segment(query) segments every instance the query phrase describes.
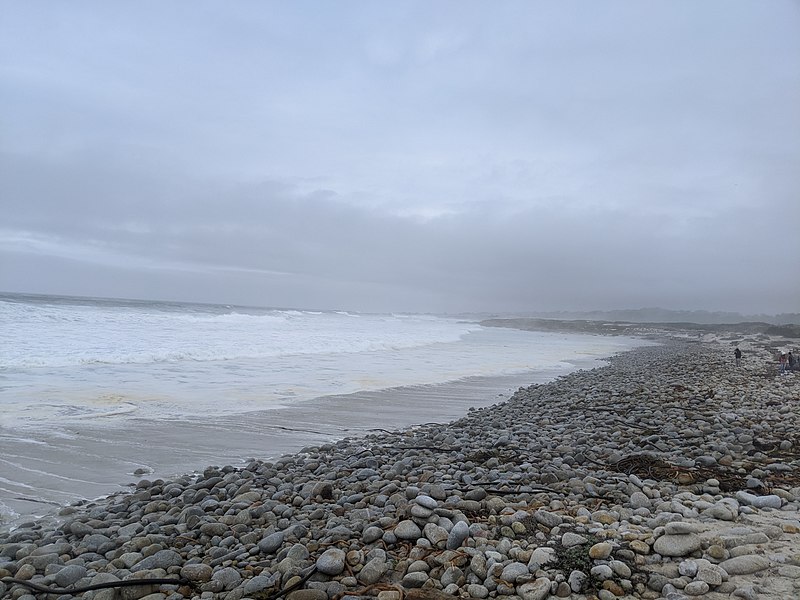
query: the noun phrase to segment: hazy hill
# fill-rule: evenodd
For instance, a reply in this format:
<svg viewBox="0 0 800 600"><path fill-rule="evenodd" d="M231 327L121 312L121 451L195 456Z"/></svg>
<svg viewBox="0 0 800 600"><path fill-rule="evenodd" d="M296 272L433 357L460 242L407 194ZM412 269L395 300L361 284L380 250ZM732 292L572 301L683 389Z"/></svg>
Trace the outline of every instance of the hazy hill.
<svg viewBox="0 0 800 600"><path fill-rule="evenodd" d="M523 316L537 318L567 320L607 321L638 323L662 323L723 324L764 323L773 325L800 324L800 313L786 313L775 315L747 315L731 312L713 312L700 310L694 311L678 311L659 308L642 308L622 310L574 312L568 311L532 312Z"/></svg>

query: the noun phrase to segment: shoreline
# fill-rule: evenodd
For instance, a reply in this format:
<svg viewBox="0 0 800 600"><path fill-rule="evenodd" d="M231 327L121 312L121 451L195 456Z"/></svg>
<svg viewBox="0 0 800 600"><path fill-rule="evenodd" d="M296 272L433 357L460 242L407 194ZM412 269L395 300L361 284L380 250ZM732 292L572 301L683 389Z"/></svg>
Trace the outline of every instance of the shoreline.
<svg viewBox="0 0 800 600"><path fill-rule="evenodd" d="M128 588L156 598L257 598L282 589L313 566L317 568L296 600L321 600L383 592L383 600L398 600L401 595L375 584L401 585L409 597L423 592L469 597L517 596L525 600L553 597L656 598L675 596L787 598L800 593L800 443L800 374L768 376L769 354L757 341L745 346L744 368L733 369L731 344L673 340L613 356L606 367L572 373L554 381L521 389L507 401L474 410L456 421L393 432L383 431L306 448L271 462L253 461L242 468L210 466L202 475L139 481L134 492L62 510L63 523L35 522L0 537L0 575L60 585L147 576L183 576L188 584ZM3 593L23 588L8 581Z"/></svg>
<svg viewBox="0 0 800 600"><path fill-rule="evenodd" d="M566 373L603 364L607 357L565 360L572 367L563 369L546 369L496 376L476 376L435 384L423 384L319 397L276 408L210 418L159 420L134 417L115 423L67 423L60 429L0 430L0 444L4 449L0 467L0 479L8 490L0 500L0 533L25 521L45 518L56 510L76 502L97 500L131 488L140 477L171 478L201 471L210 464L242 466L250 457L269 460L310 445L335 441L345 436L363 435L374 429L400 429L428 422L446 423L464 415L469 408L491 405L509 396L520 387L552 380ZM27 479L17 476L20 471L28 472ZM20 483L14 485L12 479L16 474Z"/></svg>

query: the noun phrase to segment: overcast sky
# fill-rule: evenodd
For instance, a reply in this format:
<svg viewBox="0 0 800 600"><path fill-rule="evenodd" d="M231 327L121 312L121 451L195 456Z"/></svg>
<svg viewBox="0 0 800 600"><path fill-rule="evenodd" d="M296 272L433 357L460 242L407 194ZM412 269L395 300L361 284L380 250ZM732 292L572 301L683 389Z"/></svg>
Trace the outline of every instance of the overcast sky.
<svg viewBox="0 0 800 600"><path fill-rule="evenodd" d="M800 4L791 1L617 2L196 2L19 2L0 3L0 290L8 291L238 303L286 307L424 311L513 311L661 307L774 313L800 310Z"/></svg>

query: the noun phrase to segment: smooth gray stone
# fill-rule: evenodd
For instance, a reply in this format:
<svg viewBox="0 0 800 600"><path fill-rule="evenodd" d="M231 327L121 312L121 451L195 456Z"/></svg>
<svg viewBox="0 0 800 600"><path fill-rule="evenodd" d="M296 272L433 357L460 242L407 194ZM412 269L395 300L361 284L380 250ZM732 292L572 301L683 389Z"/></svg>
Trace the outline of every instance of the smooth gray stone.
<svg viewBox="0 0 800 600"><path fill-rule="evenodd" d="M365 544L369 544L378 540L383 536L384 532L380 527L374 526L370 526L365 529L362 533L362 540Z"/></svg>
<svg viewBox="0 0 800 600"><path fill-rule="evenodd" d="M381 557L376 557L366 563L357 576L358 581L366 585L370 585L377 582L383 575L387 569L387 565L385 559Z"/></svg>
<svg viewBox="0 0 800 600"><path fill-rule="evenodd" d="M279 583L279 574L276 573L272 575L258 575L246 581L243 586L244 594L248 596L258 594L275 586Z"/></svg>
<svg viewBox="0 0 800 600"><path fill-rule="evenodd" d="M524 600L543 600L549 596L551 588L551 581L547 578L543 577L530 582L525 583L517 587L517 594Z"/></svg>
<svg viewBox="0 0 800 600"><path fill-rule="evenodd" d="M429 577L427 573L420 571L415 571L417 572L408 573L402 578L401 585L407 588L420 588L428 581ZM488 596L488 589L487 594Z"/></svg>
<svg viewBox="0 0 800 600"><path fill-rule="evenodd" d="M644 508L650 508L652 502L642 491L637 491L630 495L630 504L633 509Z"/></svg>
<svg viewBox="0 0 800 600"><path fill-rule="evenodd" d="M632 574L631 570L629 566L623 562L619 560L609 560L609 565L616 575L624 579L630 578Z"/></svg>
<svg viewBox="0 0 800 600"><path fill-rule="evenodd" d="M569 584L572 591L576 593L580 592L588 576L587 574L581 571L577 570L573 570L570 574L567 580Z"/></svg>
<svg viewBox="0 0 800 600"><path fill-rule="evenodd" d="M265 537L257 544L260 551L264 554L272 554L283 544L284 538L284 532L276 532Z"/></svg>
<svg viewBox="0 0 800 600"><path fill-rule="evenodd" d="M724 561L718 565L730 575L744 575L754 573L769 568L770 562L767 557L759 555L743 555Z"/></svg>
<svg viewBox="0 0 800 600"><path fill-rule="evenodd" d="M395 527L394 532L398 539L409 540L416 540L422 537L422 532L419 526L413 521L408 519L399 522L397 526Z"/></svg>
<svg viewBox="0 0 800 600"><path fill-rule="evenodd" d="M77 537L82 538L87 535L91 534L94 530L91 526L79 521L74 521L68 526L71 533Z"/></svg>
<svg viewBox="0 0 800 600"><path fill-rule="evenodd" d="M28 556L17 562L20 567L27 564L32 565L37 572L44 572L48 565L63 565L63 561L58 554L46 554L37 556L35 555Z"/></svg>
<svg viewBox="0 0 800 600"><path fill-rule="evenodd" d="M94 533L83 538L82 544L91 552L97 552L99 548L111 541L110 538L104 535Z"/></svg>
<svg viewBox="0 0 800 600"><path fill-rule="evenodd" d="M702 532L704 528L702 525L695 523L679 521L673 521L665 524L665 532L669 535L680 535L698 533Z"/></svg>
<svg viewBox="0 0 800 600"><path fill-rule="evenodd" d="M192 564L187 564L182 567L180 573L181 577L193 581L205 582L210 580L213 574L213 568L209 565L202 563L196 563Z"/></svg>
<svg viewBox="0 0 800 600"><path fill-rule="evenodd" d="M489 590L485 586L478 584L469 584L467 587L467 592L471 598L475 598L484 599L489 596Z"/></svg>
<svg viewBox="0 0 800 600"><path fill-rule="evenodd" d="M721 584L723 580L723 575L721 569L715 565L707 567L701 567L698 571L696 577L697 581L703 581L712 586L717 586Z"/></svg>
<svg viewBox="0 0 800 600"><path fill-rule="evenodd" d="M530 575L527 564L516 562L512 562L503 568L500 579L511 583L515 583L519 577Z"/></svg>
<svg viewBox="0 0 800 600"><path fill-rule="evenodd" d="M790 565L783 565L778 568L778 575L782 577L793 579L800 579L800 566Z"/></svg>
<svg viewBox="0 0 800 600"><path fill-rule="evenodd" d="M448 536L446 547L449 550L457 550L469 536L469 525L463 521L458 521L453 527Z"/></svg>
<svg viewBox="0 0 800 600"><path fill-rule="evenodd" d="M706 582L700 580L691 582L684 587L684 592L690 596L700 596L706 594L710 589L710 585Z"/></svg>
<svg viewBox="0 0 800 600"><path fill-rule="evenodd" d="M317 558L316 564L317 570L322 573L328 575L338 575L344 571L346 555L344 551L338 548L330 548Z"/></svg>
<svg viewBox="0 0 800 600"><path fill-rule="evenodd" d="M663 556L672 556L674 557L685 556L701 548L701 541L699 537L691 534L679 535L671 535L667 534L656 539L652 549L657 553Z"/></svg>
<svg viewBox="0 0 800 600"><path fill-rule="evenodd" d="M533 570L532 572L549 564L557 561L557 558L555 549L547 547L540 547L535 549L532 553L528 563L529 570Z"/></svg>
<svg viewBox="0 0 800 600"><path fill-rule="evenodd" d="M433 510L418 504L412 504L410 512L412 517L424 520L431 516L433 514Z"/></svg>
<svg viewBox="0 0 800 600"><path fill-rule="evenodd" d="M559 515L539 508L533 515L536 521L549 528L553 528L563 523L563 518Z"/></svg>
<svg viewBox="0 0 800 600"><path fill-rule="evenodd" d="M758 496L744 491L740 491L735 494L736 499L742 504L753 506L757 508L771 508L780 509L782 505L782 501L780 497L776 495L772 495Z"/></svg>
<svg viewBox="0 0 800 600"><path fill-rule="evenodd" d="M475 574L480 580L485 580L488 574L488 569L486 557L481 552L472 557L469 567L471 572Z"/></svg>
<svg viewBox="0 0 800 600"><path fill-rule="evenodd" d="M424 536L435 546L439 544L443 544L447 541L449 534L447 530L439 526L432 523L427 523L423 530Z"/></svg>
<svg viewBox="0 0 800 600"><path fill-rule="evenodd" d="M571 532L567 532L562 535L561 542L564 547L568 548L585 544L588 542L587 538L578 534Z"/></svg>
<svg viewBox="0 0 800 600"><path fill-rule="evenodd" d="M600 564L602 565L596 565L592 567L590 573L595 579L605 580L613 578L614 573L611 567L608 565Z"/></svg>
<svg viewBox="0 0 800 600"><path fill-rule="evenodd" d="M301 589L292 591L286 596L286 600L328 600L328 595L324 590L311 588L309 589Z"/></svg>
<svg viewBox="0 0 800 600"><path fill-rule="evenodd" d="M242 579L241 575L238 570L232 567L225 567L215 572L212 577L212 581L220 582L224 590L231 590L238 586L241 583Z"/></svg>
<svg viewBox="0 0 800 600"><path fill-rule="evenodd" d="M145 558L136 564L132 566L130 570L134 572L145 570L162 569L166 569L172 566L178 566L182 565L184 561L180 554L173 550L165 549L157 552L153 555Z"/></svg>
<svg viewBox="0 0 800 600"><path fill-rule="evenodd" d="M421 494L414 497L414 502L430 510L435 510L438 506L438 502L433 498L427 495Z"/></svg>
<svg viewBox="0 0 800 600"><path fill-rule="evenodd" d="M654 573L649 574L648 578L647 587L652 590L657 592L661 592L664 587L668 584L668 578L660 573Z"/></svg>
<svg viewBox="0 0 800 600"><path fill-rule="evenodd" d="M763 544L769 542L769 537L764 533L759 531L735 536L721 536L724 544L725 548L731 549L743 546L755 544Z"/></svg>
<svg viewBox="0 0 800 600"><path fill-rule="evenodd" d="M459 568L451 565L441 574L440 579L442 586L446 587L453 584L457 584L459 581L463 580L464 575L463 571Z"/></svg>
<svg viewBox="0 0 800 600"><path fill-rule="evenodd" d="M216 536L222 536L226 535L229 531L228 526L222 523L216 522L211 522L207 523L203 523L200 527L200 532L211 537Z"/></svg>
<svg viewBox="0 0 800 600"><path fill-rule="evenodd" d="M58 571L54 577L54 581L58 587L65 588L71 586L87 575L87 571L86 567L79 565L68 565Z"/></svg>

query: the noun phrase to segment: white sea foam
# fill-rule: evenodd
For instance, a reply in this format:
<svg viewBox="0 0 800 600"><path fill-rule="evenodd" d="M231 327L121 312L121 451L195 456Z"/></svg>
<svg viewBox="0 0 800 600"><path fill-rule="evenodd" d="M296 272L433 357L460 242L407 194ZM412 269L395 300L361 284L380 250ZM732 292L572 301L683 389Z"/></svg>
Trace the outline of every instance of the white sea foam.
<svg viewBox="0 0 800 600"><path fill-rule="evenodd" d="M341 352L366 352L423 346L434 343L456 341L477 326L472 324L422 316L409 318L384 315L363 315L356 321L351 313L287 310L279 310L244 313L233 310L224 313L164 311L157 303L151 306L50 304L42 303L34 305L0 301L0 322L4 327L5 342L0 348L0 368L53 367L114 364L144 364L164 362L232 360L243 358L268 358L293 354L323 354Z"/></svg>
<svg viewBox="0 0 800 600"><path fill-rule="evenodd" d="M410 385L440 383L475 376L493 376L535 371L559 372L574 368L575 361L608 355L631 345L628 339L581 335L566 335L481 327L477 322L423 315L253 309L183 304L103 301L0 296L0 406L0 428L51 428L59 436L62 424L79 421L108 427L129 418L194 419L272 409L321 396Z"/></svg>
<svg viewBox="0 0 800 600"><path fill-rule="evenodd" d="M8 466L19 472L26 472L30 474L43 475L50 479L58 479L70 481L76 483L93 483L89 481L82 479L70 477L66 477L49 471L27 467L20 462L11 461L0 458L0 463ZM13 481L14 485L20 486L19 481ZM8 480L3 480L7 483L11 482ZM24 486L28 488L32 486Z"/></svg>
<svg viewBox="0 0 800 600"><path fill-rule="evenodd" d="M19 513L11 508L2 500L0 500L0 525L6 522L10 522L14 520L19 517ZM3 491L0 487L0 495L2 495Z"/></svg>

